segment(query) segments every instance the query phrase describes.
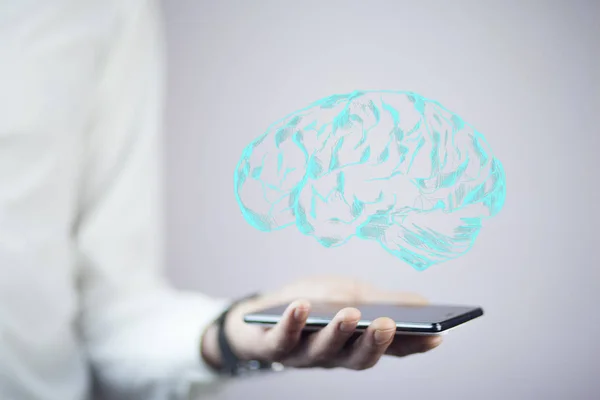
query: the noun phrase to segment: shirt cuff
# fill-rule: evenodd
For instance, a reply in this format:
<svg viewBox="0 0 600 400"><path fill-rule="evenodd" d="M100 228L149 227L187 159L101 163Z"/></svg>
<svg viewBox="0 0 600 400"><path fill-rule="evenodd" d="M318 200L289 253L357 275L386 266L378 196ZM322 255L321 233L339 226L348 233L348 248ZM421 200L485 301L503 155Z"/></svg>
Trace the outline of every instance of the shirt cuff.
<svg viewBox="0 0 600 400"><path fill-rule="evenodd" d="M209 304L203 295L192 293L186 293L181 295L187 298L181 298L182 307L181 312L181 318L175 325L179 335L173 338L169 350L174 357L183 361L184 373L180 378L177 390L177 398L186 399L194 398L200 393L204 395L217 390L227 378L205 362L201 355L202 351L203 336L206 330L232 302L227 299L211 299Z"/></svg>

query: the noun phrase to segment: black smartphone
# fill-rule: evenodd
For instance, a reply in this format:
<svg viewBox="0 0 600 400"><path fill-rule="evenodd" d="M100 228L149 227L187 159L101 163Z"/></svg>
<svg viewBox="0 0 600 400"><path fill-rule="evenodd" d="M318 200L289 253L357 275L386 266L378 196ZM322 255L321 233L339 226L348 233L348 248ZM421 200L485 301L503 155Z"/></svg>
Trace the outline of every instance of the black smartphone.
<svg viewBox="0 0 600 400"><path fill-rule="evenodd" d="M354 305L330 303L311 304L311 309L304 330L311 331L322 329L332 320L339 310L349 306L357 308L361 311L361 319L357 325L357 332L365 331L374 319L381 317L388 317L396 322L396 334L431 335L440 334L483 315L483 308L475 306L445 305L407 305L385 304L368 304ZM279 321L288 305L286 304L250 313L244 316L244 322L251 324L256 324L264 326L273 326Z"/></svg>

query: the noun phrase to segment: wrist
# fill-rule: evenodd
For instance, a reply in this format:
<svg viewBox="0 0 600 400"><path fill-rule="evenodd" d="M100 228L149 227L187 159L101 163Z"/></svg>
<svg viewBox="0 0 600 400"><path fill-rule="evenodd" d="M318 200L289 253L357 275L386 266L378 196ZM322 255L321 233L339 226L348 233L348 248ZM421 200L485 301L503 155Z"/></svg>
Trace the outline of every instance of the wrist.
<svg viewBox="0 0 600 400"><path fill-rule="evenodd" d="M207 328L202 337L201 350L201 355L206 364L225 374L235 376L250 370L265 369L271 369L272 364L252 359L253 348L258 338L252 333L260 333L247 328L243 320L243 315L250 309L256 306L252 300L256 295L238 300L225 309L216 321Z"/></svg>
<svg viewBox="0 0 600 400"><path fill-rule="evenodd" d="M253 348L252 338L253 336L248 330L246 324L243 320L243 317L251 305L252 300L246 300L233 305L227 314L221 326L223 330L223 334L227 341L231 352L239 361L244 362L251 360L254 356L249 350Z"/></svg>
<svg viewBox="0 0 600 400"><path fill-rule="evenodd" d="M202 336L201 345L200 347L202 360L211 368L216 371L219 371L222 367L222 357L218 342L218 327L216 323L213 323L207 327Z"/></svg>
<svg viewBox="0 0 600 400"><path fill-rule="evenodd" d="M242 315L245 311L241 309L246 309L245 305L251 301L249 300L232 306L227 310L227 314L221 324L218 320L214 322L206 328L202 336L201 347L201 356L205 363L213 369L218 371L223 368L223 356L219 342L219 337L220 329L224 329L224 333L227 339L231 350L236 357L242 362L251 360L242 349L244 345L240 342L244 336L235 334L243 329Z"/></svg>

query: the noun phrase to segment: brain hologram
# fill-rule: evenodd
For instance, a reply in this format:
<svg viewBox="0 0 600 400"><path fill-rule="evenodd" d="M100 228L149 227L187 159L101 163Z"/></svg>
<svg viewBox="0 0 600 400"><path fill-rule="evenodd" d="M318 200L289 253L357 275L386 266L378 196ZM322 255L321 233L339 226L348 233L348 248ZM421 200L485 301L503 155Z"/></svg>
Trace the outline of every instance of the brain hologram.
<svg viewBox="0 0 600 400"><path fill-rule="evenodd" d="M376 242L389 253L418 270L461 256L471 249L482 227L482 220L497 214L503 206L506 194L505 175L500 161L493 156L486 140L478 131L437 102L411 92L397 91L357 91L349 94L334 95L315 102L276 122L245 148L235 171L235 191L239 206L247 222L260 231L273 231L295 226L302 234L310 236L326 247L337 247L357 238Z"/></svg>

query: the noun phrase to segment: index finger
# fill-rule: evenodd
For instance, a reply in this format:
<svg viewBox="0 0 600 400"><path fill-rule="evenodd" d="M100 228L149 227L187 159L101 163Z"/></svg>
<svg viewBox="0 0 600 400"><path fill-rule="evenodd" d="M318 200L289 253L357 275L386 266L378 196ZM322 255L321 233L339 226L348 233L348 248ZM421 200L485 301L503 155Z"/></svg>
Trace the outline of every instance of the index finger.
<svg viewBox="0 0 600 400"><path fill-rule="evenodd" d="M302 332L309 314L310 304L305 300L299 300L294 302L287 308L279 322L263 336L263 342L264 356L271 361L278 361L283 359L296 347L300 340Z"/></svg>

